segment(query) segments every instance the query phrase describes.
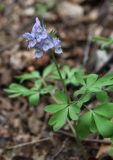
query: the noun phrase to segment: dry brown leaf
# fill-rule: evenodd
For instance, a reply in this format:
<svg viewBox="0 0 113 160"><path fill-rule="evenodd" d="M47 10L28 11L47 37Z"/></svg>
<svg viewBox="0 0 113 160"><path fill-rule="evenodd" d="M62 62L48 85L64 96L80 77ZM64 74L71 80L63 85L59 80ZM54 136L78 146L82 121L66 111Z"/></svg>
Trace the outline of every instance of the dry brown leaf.
<svg viewBox="0 0 113 160"><path fill-rule="evenodd" d="M99 149L96 156L96 159L102 158L103 156L107 155L110 150L112 146L110 145L102 144Z"/></svg>

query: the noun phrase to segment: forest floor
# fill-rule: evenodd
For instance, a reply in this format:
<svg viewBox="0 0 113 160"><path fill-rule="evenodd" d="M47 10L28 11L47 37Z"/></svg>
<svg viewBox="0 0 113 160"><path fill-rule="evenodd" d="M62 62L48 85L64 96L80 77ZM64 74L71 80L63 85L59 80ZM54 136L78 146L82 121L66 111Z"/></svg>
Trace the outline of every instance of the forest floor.
<svg viewBox="0 0 113 160"><path fill-rule="evenodd" d="M0 3L0 160L82 160L83 158L82 153L79 152L73 137L68 127L63 129L58 132L53 132L51 127L47 124L48 116L43 110L46 102L45 102L44 98L38 106L34 108L29 106L28 102L23 96L15 99L9 99L7 94L3 91L13 82L17 82L13 76L17 75L35 70L42 71L44 67L51 63L51 59L47 53L43 58L37 60L32 58L32 51L27 49L27 46L21 35L26 31L30 31L35 20L35 17L39 15L44 17L44 21L48 30L54 29L61 40L64 53L60 56L58 56L58 60L62 65L67 64L73 67L81 67L89 73L95 73L102 74L113 71L113 44L105 50L100 50L100 46L97 44L92 42L92 37L95 35L107 37L113 37L113 8L110 0L56 0L51 1L45 0L1 0ZM90 160L94 160L102 158L102 160L111 160L113 158L108 155L108 149L111 145L101 142L97 137L96 141L92 138L82 142L85 148L89 154ZM40 10L37 4L41 4L43 3L49 6L45 11Z"/></svg>

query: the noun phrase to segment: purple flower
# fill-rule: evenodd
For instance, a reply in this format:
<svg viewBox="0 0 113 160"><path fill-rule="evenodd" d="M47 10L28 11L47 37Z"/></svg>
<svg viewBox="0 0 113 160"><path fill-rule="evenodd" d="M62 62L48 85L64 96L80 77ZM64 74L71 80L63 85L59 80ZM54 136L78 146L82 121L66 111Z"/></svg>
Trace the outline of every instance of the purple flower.
<svg viewBox="0 0 113 160"><path fill-rule="evenodd" d="M36 51L34 55L33 54L33 58L41 58L43 56L43 52L45 52L49 50L49 49L54 47L54 46L50 38L48 36L48 38L44 40L39 43L36 44L34 48L35 48Z"/></svg>
<svg viewBox="0 0 113 160"><path fill-rule="evenodd" d="M23 34L23 38L25 38L28 42L28 48L32 48L36 45L37 41L33 34L32 34L28 32L27 32Z"/></svg>
<svg viewBox="0 0 113 160"><path fill-rule="evenodd" d="M40 23L39 18L38 20L38 16L37 18L36 16L35 23L32 28L32 33L35 33L38 27L39 28L41 26Z"/></svg>
<svg viewBox="0 0 113 160"><path fill-rule="evenodd" d="M40 22L38 18L36 18L36 21L33 27L32 28L32 32L31 33L27 32L23 34L23 38L25 38L28 42L28 48L33 48L36 44L37 43L46 38L47 38L48 35L45 28L40 25Z"/></svg>
<svg viewBox="0 0 113 160"><path fill-rule="evenodd" d="M59 54L63 53L61 46L61 41L57 38L53 38L54 47L55 49L55 53Z"/></svg>
<svg viewBox="0 0 113 160"><path fill-rule="evenodd" d="M33 56L33 58L41 58L43 55L43 51L37 49Z"/></svg>
<svg viewBox="0 0 113 160"><path fill-rule="evenodd" d="M32 29L31 33L27 32L23 34L23 36L28 42L28 48L34 48L36 51L34 55L32 56L35 58L41 58L43 56L43 52L47 52L48 50L53 48L54 50L55 48L55 53L60 54L62 53L61 42L58 38L54 38L49 34L47 32L45 28L44 27L43 25L42 27L38 18L36 18L36 21L32 28Z"/></svg>
<svg viewBox="0 0 113 160"><path fill-rule="evenodd" d="M35 37L37 41L38 42L39 42L43 39L47 38L48 35L46 29L43 27L42 27L38 18L36 18L36 21L32 29L32 32L31 32Z"/></svg>
<svg viewBox="0 0 113 160"><path fill-rule="evenodd" d="M43 47L43 51L48 51L48 50L53 48L54 46L54 45L51 38L49 36L44 40L43 44L42 49Z"/></svg>

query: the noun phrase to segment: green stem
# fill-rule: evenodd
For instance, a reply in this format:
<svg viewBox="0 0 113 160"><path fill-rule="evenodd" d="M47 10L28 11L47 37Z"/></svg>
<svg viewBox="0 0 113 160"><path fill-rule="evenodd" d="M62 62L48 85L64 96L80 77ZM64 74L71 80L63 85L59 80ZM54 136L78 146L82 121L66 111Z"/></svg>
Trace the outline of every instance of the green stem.
<svg viewBox="0 0 113 160"><path fill-rule="evenodd" d="M67 119L68 125L69 125L72 132L76 140L77 135L76 137L76 132L74 128L69 119Z"/></svg>
<svg viewBox="0 0 113 160"><path fill-rule="evenodd" d="M67 89L63 78L61 74L60 70L55 57L54 53L52 51L52 57L54 62L59 75L61 81L64 88L64 91L68 99L68 103L70 103L70 99L68 95Z"/></svg>

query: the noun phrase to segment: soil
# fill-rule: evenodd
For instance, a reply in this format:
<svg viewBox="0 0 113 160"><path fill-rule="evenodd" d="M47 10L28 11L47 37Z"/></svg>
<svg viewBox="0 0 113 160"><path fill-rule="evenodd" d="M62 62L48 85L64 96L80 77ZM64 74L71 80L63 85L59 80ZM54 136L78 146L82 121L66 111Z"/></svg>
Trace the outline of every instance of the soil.
<svg viewBox="0 0 113 160"><path fill-rule="evenodd" d="M58 132L53 132L51 127L47 124L48 118L48 114L44 113L43 108L46 102L46 98L43 98L40 104L34 108L29 106L27 99L23 97L21 97L14 99L9 99L7 94L3 91L13 82L16 82L14 75L19 75L26 72L30 72L34 70L42 71L51 61L49 54L45 54L44 57L38 60L32 58L33 51L27 49L27 45L22 36L23 33L31 30L33 24L36 16L39 16L40 12L36 8L37 4L46 4L51 3L47 0L6 0L1 0L0 3L0 160L84 160L83 154L79 149L67 125ZM100 46L96 43L91 42L94 35L108 37L113 37L113 16L112 1L108 0L58 0L54 0L54 4L43 13L44 22L48 30L54 29L61 40L64 53L60 56L56 56L60 64L67 64L73 67L79 66L86 70L89 73L93 73L104 74L108 72L113 71L113 67L112 63L113 59L113 44L104 51L102 51L102 57L97 56L100 50ZM107 150L110 145L101 143L98 136L94 137L82 142L82 144L87 151L90 160L94 160L102 158L102 160L110 160L113 158L107 154ZM76 6L79 7L71 13L65 8L60 8L66 3L70 3L69 7ZM92 140L96 138L97 142Z"/></svg>

